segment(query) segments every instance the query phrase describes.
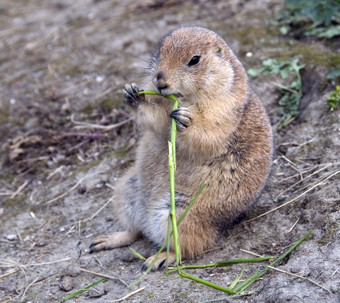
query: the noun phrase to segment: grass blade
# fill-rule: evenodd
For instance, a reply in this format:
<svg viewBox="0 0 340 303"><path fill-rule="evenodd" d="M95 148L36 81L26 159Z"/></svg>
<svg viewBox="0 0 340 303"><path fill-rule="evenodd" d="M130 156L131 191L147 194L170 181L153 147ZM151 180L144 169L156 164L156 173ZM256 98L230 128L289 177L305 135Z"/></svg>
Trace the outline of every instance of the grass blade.
<svg viewBox="0 0 340 303"><path fill-rule="evenodd" d="M240 275L230 284L229 288L232 289L234 288L241 278L244 272L244 270L242 270Z"/></svg>
<svg viewBox="0 0 340 303"><path fill-rule="evenodd" d="M203 184L193 199L189 204L188 206L182 214L179 219L177 223L178 226L182 220L183 220L185 216L192 206L206 185L207 184Z"/></svg>
<svg viewBox="0 0 340 303"><path fill-rule="evenodd" d="M267 261L273 258L274 257L261 257L257 258L238 258L233 260L229 260L221 261L215 263L200 265L191 265L181 266L179 269L201 269L213 267L221 267L235 264L244 263L253 263L258 262ZM178 269L173 269L166 272L167 274L175 271Z"/></svg>
<svg viewBox="0 0 340 303"><path fill-rule="evenodd" d="M140 259L142 260L146 260L147 259L131 247L129 247L130 251L136 256Z"/></svg>
<svg viewBox="0 0 340 303"><path fill-rule="evenodd" d="M194 281L208 286L221 291L225 292L229 294L235 294L235 293L232 289L223 287L214 283L204 280L195 276L191 275L187 273L182 270L178 270L178 272L180 276Z"/></svg>
<svg viewBox="0 0 340 303"><path fill-rule="evenodd" d="M255 273L245 281L236 287L234 288L235 292L239 293L243 291L256 281L258 279L264 275L270 268L281 261L287 256L303 242L312 232L311 230L308 232L299 240L293 245L277 259L268 266L261 271Z"/></svg>
<svg viewBox="0 0 340 303"><path fill-rule="evenodd" d="M101 283L103 283L107 281L107 279L105 278L102 279L76 292L71 294L66 297L62 298L60 302L64 302L81 294L85 292L91 288Z"/></svg>

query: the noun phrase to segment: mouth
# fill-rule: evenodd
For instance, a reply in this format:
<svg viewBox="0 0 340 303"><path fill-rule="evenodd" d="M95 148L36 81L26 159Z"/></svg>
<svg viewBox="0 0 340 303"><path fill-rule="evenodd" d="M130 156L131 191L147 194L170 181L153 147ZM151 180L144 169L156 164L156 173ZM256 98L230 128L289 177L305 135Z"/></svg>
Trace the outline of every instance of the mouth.
<svg viewBox="0 0 340 303"><path fill-rule="evenodd" d="M179 93L175 93L171 94L174 95L177 99L178 97L178 99L183 97L183 95Z"/></svg>
<svg viewBox="0 0 340 303"><path fill-rule="evenodd" d="M183 95L177 92L167 88L162 89L155 87L155 90L159 93L163 95L173 95L177 98L179 98L183 97Z"/></svg>
<svg viewBox="0 0 340 303"><path fill-rule="evenodd" d="M173 95L177 98L179 98L183 97L183 95L175 91L168 89L156 89L156 91L163 95L167 96L168 95Z"/></svg>

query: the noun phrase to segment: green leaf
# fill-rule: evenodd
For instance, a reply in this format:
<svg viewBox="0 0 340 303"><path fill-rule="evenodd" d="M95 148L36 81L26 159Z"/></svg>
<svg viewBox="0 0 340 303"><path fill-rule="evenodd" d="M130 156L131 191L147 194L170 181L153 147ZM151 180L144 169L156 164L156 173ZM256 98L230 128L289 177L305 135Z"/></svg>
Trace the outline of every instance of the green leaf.
<svg viewBox="0 0 340 303"><path fill-rule="evenodd" d="M327 75L327 79L330 80L334 80L339 77L340 77L340 69L338 68L333 68Z"/></svg>
<svg viewBox="0 0 340 303"><path fill-rule="evenodd" d="M254 78L263 71L261 70L263 69L248 69L247 72L250 77Z"/></svg>
<svg viewBox="0 0 340 303"><path fill-rule="evenodd" d="M336 25L338 26L330 26L326 28L324 27L320 27L311 29L305 32L305 35L310 36L310 35L314 35L320 38L329 38L329 39L340 35L340 25Z"/></svg>

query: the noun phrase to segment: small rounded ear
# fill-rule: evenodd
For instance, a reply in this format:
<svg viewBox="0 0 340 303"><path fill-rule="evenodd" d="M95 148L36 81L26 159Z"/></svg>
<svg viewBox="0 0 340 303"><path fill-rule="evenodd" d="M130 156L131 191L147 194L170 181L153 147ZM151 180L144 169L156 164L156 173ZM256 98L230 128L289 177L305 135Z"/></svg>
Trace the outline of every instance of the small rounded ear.
<svg viewBox="0 0 340 303"><path fill-rule="evenodd" d="M220 43L218 42L215 46L215 52L218 57L224 58L226 55L224 51L225 47L226 46L224 46Z"/></svg>
<svg viewBox="0 0 340 303"><path fill-rule="evenodd" d="M216 45L215 46L215 51L216 55L222 59L226 60L227 58L229 59L233 57L234 56L232 51L227 44L223 41L218 41Z"/></svg>
<svg viewBox="0 0 340 303"><path fill-rule="evenodd" d="M221 47L217 47L217 51L216 52L217 56L222 57L222 48Z"/></svg>

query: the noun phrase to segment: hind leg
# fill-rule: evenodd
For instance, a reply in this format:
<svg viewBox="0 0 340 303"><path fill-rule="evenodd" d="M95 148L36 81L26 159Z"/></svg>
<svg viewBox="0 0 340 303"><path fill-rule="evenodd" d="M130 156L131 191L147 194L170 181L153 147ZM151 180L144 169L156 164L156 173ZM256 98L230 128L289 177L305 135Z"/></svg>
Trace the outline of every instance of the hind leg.
<svg viewBox="0 0 340 303"><path fill-rule="evenodd" d="M135 169L133 166L116 186L115 197L113 203L115 216L118 222L124 229L124 231L116 232L112 234L99 236L95 239L93 241L90 246L90 253L122 247L130 245L140 237L139 225L140 207L140 192L138 189L138 179L135 174Z"/></svg>
<svg viewBox="0 0 340 303"><path fill-rule="evenodd" d="M167 257L167 252L162 252L154 263L152 267L152 271L162 268L165 266ZM143 263L141 270L144 271L148 268L148 267L153 261L155 259L156 255L154 255L150 257ZM168 257L168 261L167 259L168 265L170 265L177 260L176 259L175 253L170 251Z"/></svg>

